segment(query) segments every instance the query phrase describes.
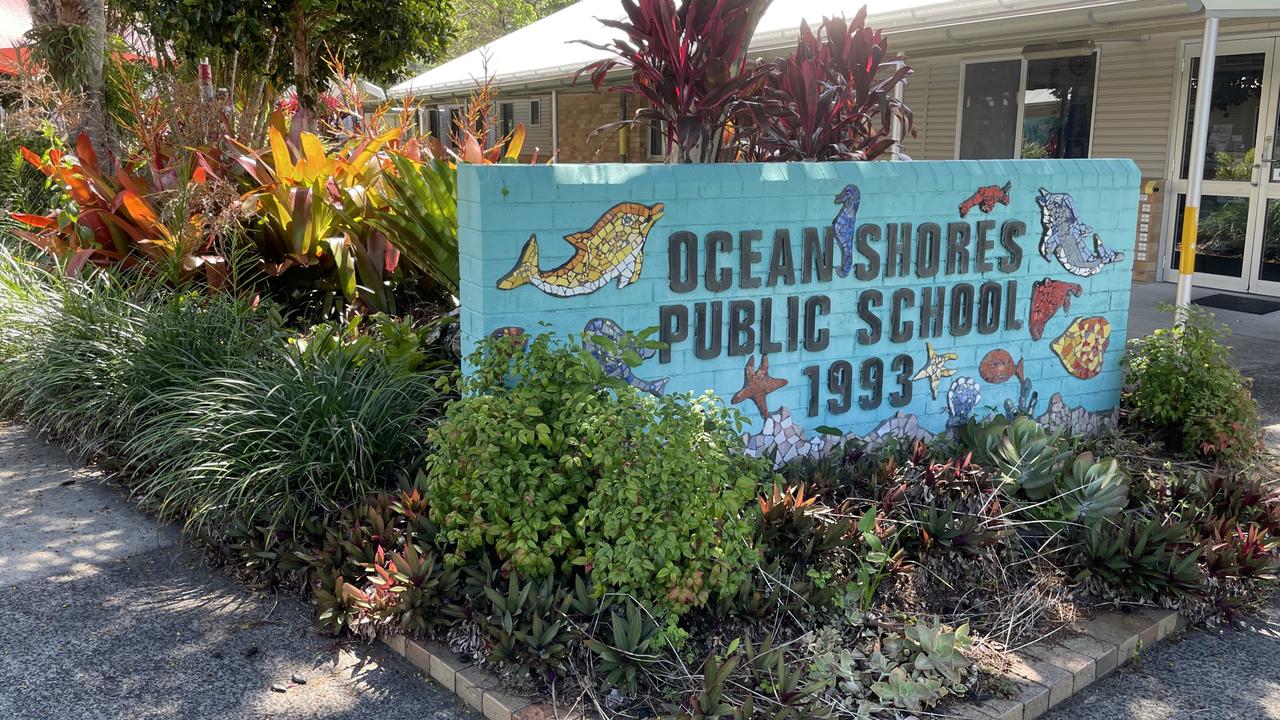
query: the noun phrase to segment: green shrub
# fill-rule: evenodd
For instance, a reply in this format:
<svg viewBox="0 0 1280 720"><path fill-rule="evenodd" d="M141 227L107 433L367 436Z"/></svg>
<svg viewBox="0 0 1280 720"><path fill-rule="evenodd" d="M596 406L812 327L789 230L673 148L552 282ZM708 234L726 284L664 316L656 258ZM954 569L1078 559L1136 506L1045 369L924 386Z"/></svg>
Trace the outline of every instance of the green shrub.
<svg viewBox="0 0 1280 720"><path fill-rule="evenodd" d="M1227 334L1226 328L1215 325L1210 314L1192 305L1184 327L1157 330L1149 336L1130 340L1126 361L1128 374L1121 404L1131 419L1165 433L1173 447L1187 453L1215 456L1229 460L1243 460L1256 452L1259 443L1258 408L1250 393L1248 381L1230 364L1229 349L1218 341Z"/></svg>
<svg viewBox="0 0 1280 720"><path fill-rule="evenodd" d="M576 339L555 347L545 333L523 348L506 340L488 341L470 358L475 370L432 434L433 453L427 462L427 486L433 520L456 546L455 563L472 550L492 549L510 569L534 579L586 565L590 569L596 592L630 592L648 606L677 613L706 602L713 593L733 592L740 586L757 555L749 543L754 522L752 504L765 467L742 454L738 415L713 398L678 395L655 397L604 376L599 365Z"/></svg>
<svg viewBox="0 0 1280 720"><path fill-rule="evenodd" d="M48 151L54 142L52 132L44 134L32 131L14 132L0 129L0 227L12 222L7 214L11 212L41 214L48 212L56 199L57 191L51 187L44 175L23 157L21 150L24 146L38 155Z"/></svg>

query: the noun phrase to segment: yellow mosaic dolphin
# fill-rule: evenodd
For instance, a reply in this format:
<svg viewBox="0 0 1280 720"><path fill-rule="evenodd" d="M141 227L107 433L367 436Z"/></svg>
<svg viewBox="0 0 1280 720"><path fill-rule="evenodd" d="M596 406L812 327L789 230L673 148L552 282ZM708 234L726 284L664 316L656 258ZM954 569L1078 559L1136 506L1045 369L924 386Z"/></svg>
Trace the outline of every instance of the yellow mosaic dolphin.
<svg viewBox="0 0 1280 720"><path fill-rule="evenodd" d="M529 238L515 267L497 282L498 289L509 290L527 283L552 296L567 297L592 293L616 278L620 289L640 279L643 261L643 248L649 232L664 213L664 206L660 203L649 206L638 203L625 202L613 206L588 230L567 235L564 239L578 250L567 262L552 270L539 270L539 252L536 234Z"/></svg>

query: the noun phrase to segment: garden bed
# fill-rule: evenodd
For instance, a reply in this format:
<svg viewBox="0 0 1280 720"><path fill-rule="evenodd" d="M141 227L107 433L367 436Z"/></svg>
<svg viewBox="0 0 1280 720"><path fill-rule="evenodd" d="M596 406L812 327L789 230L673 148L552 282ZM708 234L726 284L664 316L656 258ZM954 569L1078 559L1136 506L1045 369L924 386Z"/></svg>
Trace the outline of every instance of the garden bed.
<svg viewBox="0 0 1280 720"><path fill-rule="evenodd" d="M437 678L452 674L454 691L487 714L487 695L529 698L529 707L586 708L602 716L870 716L942 711L978 700L980 712L1047 709L1112 663L1069 632L1077 624L1122 662L1178 622L1228 622L1246 611L1275 568L1278 510L1273 462L1237 445L1188 444L1176 424L1159 426L1130 403L1120 431L1086 439L1056 435L1027 417L995 415L932 441L846 442L827 455L781 466L745 455L737 414L714 398L656 397L607 376L579 338L497 338L483 344L461 389L448 379L448 336L429 327L375 318L340 331L323 323L301 332L284 327L268 306L129 285L109 275L68 280L6 255L0 396L6 411L92 457L158 512L177 521L244 579L310 593L322 628L342 635L424 638L409 655ZM1152 390L1151 359L1174 352L1163 335L1131 348L1131 381ZM1211 327L1196 318L1179 346L1213 356ZM445 659L449 653L469 663L462 674ZM1227 372L1214 360L1204 372Z"/></svg>
<svg viewBox="0 0 1280 720"><path fill-rule="evenodd" d="M29 424L107 469L145 506L176 523L242 580L301 593L315 604L317 626L336 637L383 640L491 719L580 712L615 718L901 718L951 710L987 717L1035 717L1183 623L1228 623L1248 611L1280 560L1280 499L1274 462L1259 455L1256 407L1210 321L1194 312L1185 328L1107 347L1127 303L1127 267L1080 218L1069 193L1001 185L972 188L974 177L920 164L940 209L987 196L1002 225L971 205L975 268L949 292L979 311L954 313L958 348L987 387L963 375L938 396L959 355L906 332L896 296L856 369L813 320L832 309L830 286L795 299L788 360L767 334L764 263L745 240L734 267L761 321L759 366L750 343L718 358L744 378L735 402L633 374L643 360L671 349L696 356L698 304L714 315L714 298L666 306L670 324L629 334L586 295L626 288L628 324L644 326L667 292L724 292L735 273L696 272L699 237L713 256L735 236L709 223L764 204L714 196L719 217L657 196L619 205L607 182L586 190L538 185L581 198L575 209L541 199L543 243L572 210L579 271L541 266L526 218L503 203L533 203L531 188L490 182L465 165L515 161L522 130L485 149L465 130L452 151L405 125L327 137L279 114L252 118L255 138L177 137L183 125L138 102L137 128L169 127L131 140L135 153L115 167L86 138L22 155L50 181L0 239L0 413ZM912 117L890 91L907 76L862 16L804 32L792 58L746 71L752 9L738 2L728 35L710 12L682 15L684 40L713 55L700 33L717 37L741 87L760 87L768 102L739 102L702 80L673 94L718 99L697 110L649 107L679 159L870 159L893 146L892 120ZM796 172L789 192L797 223L827 227L852 249L857 227L896 232L894 169L806 165L714 171L682 164L650 176L737 177L673 195L701 197ZM742 238L773 237L767 274L791 286L799 263L824 284L862 272L824 236L753 217ZM517 225L507 256L459 258L458 177L493 200L483 226ZM832 137L792 142L788 73L824 78L834 88ZM1134 173L1125 163L1104 186L1095 172L1079 173L1111 243L1129 235L1133 219L1120 197ZM642 260L646 234L665 213L695 266ZM788 413L806 402L811 413L854 416L871 435L797 429ZM454 318L455 298L483 286L503 316ZM543 309L574 312L572 332L538 334L522 325ZM459 126L484 128L494 97L482 84ZM919 236L939 242L956 217L918 216ZM488 177L569 177L580 170L490 171ZM987 340L1023 342L1040 373ZM982 254L1007 252L985 260L1021 277L986 283ZM1026 230L1051 205L1038 259ZM834 298L851 314L863 297L850 279ZM1091 405L1068 408L1052 390L1072 388ZM1038 416L1034 383L1059 400ZM1053 173L1051 164L1029 164L1018 183ZM882 178L864 194L840 174ZM581 258L620 236L630 245L598 249L612 264ZM1033 347L1050 321L1063 325L1058 339ZM476 233L477 203L467 201L463 232ZM1027 285L1050 288L1028 314ZM1072 292L1086 317L1062 318Z"/></svg>
<svg viewBox="0 0 1280 720"><path fill-rule="evenodd" d="M1003 695L986 692L985 697L949 703L933 715L980 720L1034 720L1084 690L1088 686L1138 658L1139 653L1187 627L1186 617L1174 611L1145 607L1129 613L1110 612L1063 629L1053 637L1039 640L1020 651L1000 656L997 668L990 669L992 685L1000 684ZM455 694L458 698L490 720L561 718L567 720L605 716L589 705L588 698L547 699L504 693L504 682L439 644L395 634L382 634L380 641L420 670L432 682Z"/></svg>

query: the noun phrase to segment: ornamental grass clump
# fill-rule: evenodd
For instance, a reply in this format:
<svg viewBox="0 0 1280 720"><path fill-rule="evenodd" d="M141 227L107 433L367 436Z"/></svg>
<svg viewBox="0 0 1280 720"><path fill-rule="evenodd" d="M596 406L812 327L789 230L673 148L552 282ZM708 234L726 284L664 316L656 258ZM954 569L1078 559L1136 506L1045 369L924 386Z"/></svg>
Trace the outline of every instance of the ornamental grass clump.
<svg viewBox="0 0 1280 720"><path fill-rule="evenodd" d="M264 362L228 370L194 388L180 388L155 399L166 407L126 446L126 454L147 473L139 475L137 490L166 514L184 518L193 529L212 532L232 522L296 527L311 517L331 518L351 504L402 479L405 469L421 461L427 429L444 399L436 385L440 373L405 362L404 357L381 344L326 342L288 345Z"/></svg>
<svg viewBox="0 0 1280 720"><path fill-rule="evenodd" d="M126 287L108 276L95 275L83 281L65 278L0 249L0 326L0 346L4 354L0 366L0 406L8 414L22 418L46 432L56 435L78 450L101 445L112 432L120 409L118 402L119 377L131 349L137 342L139 312Z"/></svg>
<svg viewBox="0 0 1280 720"><path fill-rule="evenodd" d="M742 454L738 415L713 398L670 395L655 397L604 375L598 362L575 340L554 347L548 334L522 345L506 339L488 341L470 358L475 369L431 436L432 449L424 477L432 519L456 548L450 560L460 564L472 553L495 553L505 569L533 578L570 574L575 568L590 570L596 593L615 591L632 594L650 608L675 615L704 604L715 594L736 591L758 555L751 543L755 494L766 467Z"/></svg>
<svg viewBox="0 0 1280 720"><path fill-rule="evenodd" d="M0 405L10 412L57 436L78 452L103 458L116 454L124 441L142 431L152 417L167 409L160 398L199 386L213 375L254 363L270 352L273 343L282 343L279 316L237 296L169 290L152 279L94 271L70 278L0 250L0 321L0 343L5 359L0 364Z"/></svg>

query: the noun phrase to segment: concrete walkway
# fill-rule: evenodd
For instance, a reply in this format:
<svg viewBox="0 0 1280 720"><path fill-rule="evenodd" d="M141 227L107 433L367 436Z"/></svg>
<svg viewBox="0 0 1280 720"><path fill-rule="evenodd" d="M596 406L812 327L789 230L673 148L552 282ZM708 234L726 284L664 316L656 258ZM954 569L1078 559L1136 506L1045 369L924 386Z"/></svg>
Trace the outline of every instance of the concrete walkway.
<svg viewBox="0 0 1280 720"><path fill-rule="evenodd" d="M1142 656L1141 661L1107 677L1046 716L1047 720L1245 720L1280 719L1280 599L1279 595L1242 629L1194 630L1158 646ZM1217 320L1231 327L1232 358L1245 375L1254 378L1253 393L1259 403L1269 447L1280 450L1280 312L1261 316L1214 309ZM1135 285L1129 326L1131 337L1170 325L1170 316L1155 309L1159 302L1173 302L1174 286L1166 284ZM1214 291L1196 291L1196 298Z"/></svg>
<svg viewBox="0 0 1280 720"><path fill-rule="evenodd" d="M314 633L307 608L293 598L253 593L208 566L199 552L181 547L179 533L134 510L122 492L101 479L24 430L0 424L0 677L0 718L76 720L243 719L253 718L382 720L475 719L457 700L423 681L407 663L379 646L335 643ZM295 672L309 681L280 693L270 690L274 683L289 684Z"/></svg>

